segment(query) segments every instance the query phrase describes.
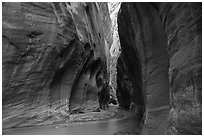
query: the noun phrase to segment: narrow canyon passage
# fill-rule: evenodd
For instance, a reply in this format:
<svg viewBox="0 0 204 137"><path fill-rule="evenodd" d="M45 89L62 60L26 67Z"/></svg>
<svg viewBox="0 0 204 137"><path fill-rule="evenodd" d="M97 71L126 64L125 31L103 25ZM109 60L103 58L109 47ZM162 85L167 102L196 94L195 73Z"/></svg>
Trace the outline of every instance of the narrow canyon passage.
<svg viewBox="0 0 204 137"><path fill-rule="evenodd" d="M121 2L24 2L10 3L4 2L2 6L2 134L74 134L83 135L87 134L98 135L104 134L108 135L141 134L183 134L202 134L202 37L202 3L173 3L151 2L143 3L135 2L131 3Z"/></svg>
<svg viewBox="0 0 204 137"><path fill-rule="evenodd" d="M131 113L127 113L127 111L121 110L122 111L127 115L122 118L118 119L116 118L112 118L108 120L102 121L93 121L81 122L73 123L65 125L63 124L42 126L30 127L23 127L7 129L3 130L3 134L8 135L29 135L27 134L36 135L85 135L121 135L136 134L140 134L141 130L141 128L139 128L140 124L138 121L138 116Z"/></svg>

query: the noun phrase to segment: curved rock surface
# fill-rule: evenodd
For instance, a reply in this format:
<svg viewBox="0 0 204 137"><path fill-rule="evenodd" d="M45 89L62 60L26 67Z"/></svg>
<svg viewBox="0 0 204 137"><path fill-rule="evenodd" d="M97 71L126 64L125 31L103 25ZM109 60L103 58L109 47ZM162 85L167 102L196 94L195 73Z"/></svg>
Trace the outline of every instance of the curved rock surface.
<svg viewBox="0 0 204 137"><path fill-rule="evenodd" d="M2 31L3 46L2 50L3 54L3 92L2 96L3 102L3 128L14 127L19 126L28 121L32 124L32 119L39 119L38 122L45 121L50 118L55 118L57 122L69 118L69 113L88 112L98 108L98 93L102 87L100 79L108 82L107 64L109 60L109 48L112 43L112 36L110 32L111 24L107 3L36 3L31 2L27 3L3 3L2 23L3 33Z"/></svg>
<svg viewBox="0 0 204 137"><path fill-rule="evenodd" d="M171 92L170 93L171 99L170 97L171 109L170 118L168 132L170 134L202 134L202 3L162 3L159 8L160 8L159 14L161 18L164 30L166 34L168 41L168 45L167 45L169 56L170 54L169 74L171 87L170 88Z"/></svg>
<svg viewBox="0 0 204 137"><path fill-rule="evenodd" d="M146 3L122 3L121 7L121 11L119 11L118 25L119 29L119 34L121 45L122 53L121 53L127 69L126 70L129 76L129 79L132 83L133 91L134 91L131 97L131 101L135 106L138 110L139 113L146 113L145 125L143 130L144 134L157 134L162 133L164 129L167 125L167 120L169 108L169 90L168 71L169 57L167 51L167 40L165 36L164 32L160 26L162 26L159 16L157 12L150 4Z"/></svg>
<svg viewBox="0 0 204 137"><path fill-rule="evenodd" d="M135 113L139 117L142 130L142 134L202 134L202 45L202 3L121 3L110 3L110 10L107 3L91 2L49 2L45 3L37 2L30 2L28 3L2 3L2 102L2 117L3 129L13 127L55 124L63 123L64 124L74 115L69 114L96 112L100 111L99 107L103 109L107 108L110 97L108 83L116 89L116 95L119 103L119 107L129 109ZM115 98L111 98L113 102L116 102ZM116 71L116 61L117 63L117 74Z"/></svg>
<svg viewBox="0 0 204 137"><path fill-rule="evenodd" d="M201 70L202 66L201 42L202 4L200 3L122 3L118 18L119 35L122 49L121 57L124 62L118 61L118 67L123 66L128 66L121 71L118 71L118 85L126 85L121 88L119 87L117 92L121 93L127 90L130 91L126 94L133 92L131 86L127 89L128 85L123 82L125 78L121 78L120 75L127 72L128 76L126 81L131 81L134 90L132 95L128 98L123 98L123 102L127 102L131 99L132 104L141 112L145 114L143 117L144 123L142 134L170 134L202 134L202 118L201 114L202 106L201 102L202 98L201 92L202 92L201 80L202 74Z"/></svg>

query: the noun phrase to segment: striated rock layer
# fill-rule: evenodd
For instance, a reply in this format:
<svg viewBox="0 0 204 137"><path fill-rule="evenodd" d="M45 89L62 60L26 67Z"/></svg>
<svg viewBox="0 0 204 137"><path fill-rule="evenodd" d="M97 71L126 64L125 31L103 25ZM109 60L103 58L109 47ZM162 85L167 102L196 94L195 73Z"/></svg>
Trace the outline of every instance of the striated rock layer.
<svg viewBox="0 0 204 137"><path fill-rule="evenodd" d="M202 134L202 3L162 3L159 8L160 8L159 12L162 22L165 33L167 37L168 41L167 49L170 56L169 73L171 88L170 86L171 105L171 109L169 125L168 132L170 134Z"/></svg>
<svg viewBox="0 0 204 137"><path fill-rule="evenodd" d="M122 51L117 65L118 69L117 79L119 87L117 93L129 94L131 96L121 96L121 99L118 99L120 104L131 108L133 107L136 112L144 115L141 118L141 122L144 122L142 134L170 134L202 134L202 111L201 94L202 90L201 81L202 74L201 70L202 66L201 52L201 27L202 19L201 15L202 7L201 3L122 3L121 6L118 17L118 28ZM127 74L127 77L121 77L123 73Z"/></svg>
<svg viewBox="0 0 204 137"><path fill-rule="evenodd" d="M2 29L2 40L3 42L2 47L3 71L2 69L3 91L2 95L3 103L3 128L22 126L25 123L29 121L30 126L43 122L46 124L53 124L49 121L59 122L60 121L66 121L70 113L74 113L92 111L98 107L98 95L104 83L108 81L108 75L107 71L109 59L109 48L112 43L112 37L110 32L111 26L111 22L108 10L107 3L30 3L3 3L2 8Z"/></svg>
<svg viewBox="0 0 204 137"><path fill-rule="evenodd" d="M121 7L121 11L119 11L118 25L119 29L119 34L121 45L122 53L121 53L127 69L126 70L128 74L134 91L130 99L134 106L138 109L137 112L142 113L146 113L145 125L143 130L145 134L155 134L162 133L164 129L167 125L167 120L169 109L169 86L168 73L169 57L167 51L167 41L163 29L159 26L162 26L159 16L157 12L150 4L146 3L122 3Z"/></svg>
<svg viewBox="0 0 204 137"><path fill-rule="evenodd" d="M108 2L108 6L111 20L112 22L111 26L111 30L113 38L113 42L110 48L110 77L109 84L112 88L113 89L111 93L114 97L115 98L116 98L116 94L117 80L117 71L116 67L118 58L120 54L120 42L118 34L118 27L117 20L118 12L120 8L121 2Z"/></svg>

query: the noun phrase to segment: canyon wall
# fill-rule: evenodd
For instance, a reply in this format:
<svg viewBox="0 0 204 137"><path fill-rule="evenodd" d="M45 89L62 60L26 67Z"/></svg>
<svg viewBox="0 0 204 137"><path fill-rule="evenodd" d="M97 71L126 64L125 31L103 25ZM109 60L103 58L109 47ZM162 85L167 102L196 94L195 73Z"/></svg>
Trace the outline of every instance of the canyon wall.
<svg viewBox="0 0 204 137"><path fill-rule="evenodd" d="M202 90L201 81L202 74L201 70L202 66L201 36L202 32L202 16L201 12L202 10L201 3L122 3L121 6L118 17L118 28L122 51L119 59L124 61L117 61L118 72L117 77L118 85L123 85L116 90L119 93L127 92L131 95L127 97L121 96L121 102L125 102L131 108L133 106L137 113L143 114L141 118L141 123L144 122L142 134L202 134L202 111L201 94ZM127 77L120 77L123 73L127 73Z"/></svg>
<svg viewBox="0 0 204 137"><path fill-rule="evenodd" d="M107 92L102 92L102 88L108 83L115 89L117 87L115 92L119 103L119 107L133 110L134 114L139 114L142 128L142 134L202 134L202 45L202 3L121 3L114 3L110 4L111 9L108 9L108 3L76 3L72 2L50 3L2 3L2 106L2 118L3 128L37 125L45 125L57 123L66 123L70 114L79 113L84 113L97 110L99 106L99 99L102 105ZM117 73L116 70L116 61L117 63Z"/></svg>
<svg viewBox="0 0 204 137"><path fill-rule="evenodd" d="M56 123L61 121L65 122L69 118L69 114L74 113L94 111L98 106L98 93L104 85L104 83L109 81L108 71L109 55L109 48L112 44L112 36L110 32L111 24L107 3L36 3L31 2L27 3L3 3L2 6L2 54L3 66L2 73L2 82L3 116L3 128L22 126L29 126L25 124L29 121L29 125L39 125Z"/></svg>
<svg viewBox="0 0 204 137"><path fill-rule="evenodd" d="M118 34L118 24L117 22L118 12L120 8L121 2L108 2L109 11L111 20L112 22L111 27L111 31L113 38L113 42L110 48L110 75L109 84L112 88L111 92L110 92L112 96L116 99L116 95L117 81L117 71L116 67L118 58L120 54L120 42Z"/></svg>
<svg viewBox="0 0 204 137"><path fill-rule="evenodd" d="M119 11L118 24L118 28L121 45L122 53L121 51L122 57L125 63L126 69L125 69L129 76L128 81L130 81L133 88L132 94L130 99L132 103L140 114L145 113L145 123L143 127L143 134L158 134L163 133L167 124L167 119L169 111L169 86L168 73L169 57L167 51L167 40L164 33L163 29L161 28L162 24L160 20L159 16L157 12L150 4L146 3L121 3L121 11Z"/></svg>
<svg viewBox="0 0 204 137"><path fill-rule="evenodd" d="M167 47L170 58L169 71L170 85L170 100L171 106L170 119L168 129L168 134L202 134L202 3L162 3L159 7L159 12L165 33L168 40L168 44Z"/></svg>

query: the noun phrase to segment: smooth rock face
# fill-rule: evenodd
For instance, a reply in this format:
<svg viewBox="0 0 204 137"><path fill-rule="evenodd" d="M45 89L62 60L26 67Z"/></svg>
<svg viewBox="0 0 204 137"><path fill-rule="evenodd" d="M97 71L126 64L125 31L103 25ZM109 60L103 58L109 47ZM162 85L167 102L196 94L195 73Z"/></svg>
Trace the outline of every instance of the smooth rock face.
<svg viewBox="0 0 204 137"><path fill-rule="evenodd" d="M99 111L99 101L101 108L106 108L109 95L107 83L110 83L115 89L116 85L115 74L116 62L117 60L117 84L116 95L119 103L119 107L129 109L140 115L141 124L143 124L142 134L202 134L202 48L201 50L202 34L202 3L122 3L119 12L117 21L117 11L120 7L120 3L112 4L112 9L109 11L107 3L77 3L73 2L51 3L30 3L2 3L2 81L2 101L3 105L2 114L2 118L3 128L7 128L24 126L45 125L57 123L66 123L70 114L79 113L84 113L92 111ZM120 44L122 52L119 58L120 50ZM118 35L117 32L117 24L118 22ZM118 38L119 33L120 41Z"/></svg>
<svg viewBox="0 0 204 137"><path fill-rule="evenodd" d="M144 122L142 134L170 134L202 134L201 99L201 93L202 89L201 82L202 55L201 48L201 3L122 3L121 6L118 17L118 28L122 51L121 57L125 62L118 62L118 67L123 65L128 66L122 71L118 71L118 81L122 81L120 76L123 73L128 72L129 77L127 81L131 80L134 91L130 98L134 105L141 112L145 109L145 114L143 118ZM121 92L128 89L120 88L119 87L117 92ZM133 89L129 87L128 91L130 92Z"/></svg>
<svg viewBox="0 0 204 137"><path fill-rule="evenodd" d="M117 89L116 93L120 109L121 108L129 109L131 102L131 91L133 91L132 83L131 83L127 70L127 66L126 66L122 57L122 55L120 55L119 59L118 57L117 66Z"/></svg>
<svg viewBox="0 0 204 137"><path fill-rule="evenodd" d="M167 125L167 121L169 108L169 89L168 70L169 58L166 47L167 47L167 40L161 26L162 26L159 16L157 12L150 4L146 3L122 3L121 7L121 11L119 11L118 24L119 35L121 44L122 53L121 53L126 66L130 81L132 82L133 90L132 101L138 109L138 113L146 113L145 124L143 128L143 134L158 134L163 133ZM160 114L164 115L162 119Z"/></svg>
<svg viewBox="0 0 204 137"><path fill-rule="evenodd" d="M70 113L86 112L95 110L98 106L98 93L106 80L108 83L107 64L109 60L109 48L112 43L112 38L110 32L111 23L107 5L107 3L30 3L2 3L2 29L3 27L2 35L3 71L3 91L2 95L3 103L3 128L14 127L20 126L24 124L29 120L29 125L36 125L40 123L49 124L49 119L54 119L55 123L61 121L66 121ZM103 83L98 79L104 79Z"/></svg>
<svg viewBox="0 0 204 137"><path fill-rule="evenodd" d="M168 131L169 134L202 134L202 3L162 3L159 12L166 35L168 39L168 52L170 56L170 65L169 74L171 86L171 106L170 121Z"/></svg>

